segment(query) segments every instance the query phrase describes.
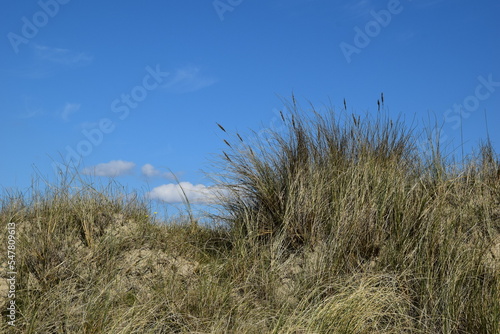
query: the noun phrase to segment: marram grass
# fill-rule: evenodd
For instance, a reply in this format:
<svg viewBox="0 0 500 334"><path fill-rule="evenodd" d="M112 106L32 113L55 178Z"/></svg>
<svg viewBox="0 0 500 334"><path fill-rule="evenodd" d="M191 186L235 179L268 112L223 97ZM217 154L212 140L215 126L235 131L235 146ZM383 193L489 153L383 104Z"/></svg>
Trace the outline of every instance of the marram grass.
<svg viewBox="0 0 500 334"><path fill-rule="evenodd" d="M2 284L2 311L1 332L12 333L500 333L500 164L490 144L482 145L477 154L453 164L436 149L426 156L415 147L415 134L398 121L333 113L322 115L309 111L307 117L293 104L280 132L268 133L265 139L247 144L240 135L227 140L229 150L222 153L220 163L226 172L214 177L225 190L219 200L220 214L212 216L215 227L192 225L191 221L160 224L152 223L147 201L122 193L117 185L99 187L75 174L68 175L57 185L41 189L35 185L28 194L6 192L1 196L0 226L16 225L16 327L8 324L6 284ZM1 233L3 277L7 277L7 233Z"/></svg>

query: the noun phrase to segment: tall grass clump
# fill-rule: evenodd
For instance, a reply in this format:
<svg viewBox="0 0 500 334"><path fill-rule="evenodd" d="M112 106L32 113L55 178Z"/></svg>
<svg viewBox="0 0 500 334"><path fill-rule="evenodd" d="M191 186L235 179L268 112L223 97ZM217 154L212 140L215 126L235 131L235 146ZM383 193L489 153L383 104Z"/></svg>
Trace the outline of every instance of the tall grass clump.
<svg viewBox="0 0 500 334"><path fill-rule="evenodd" d="M231 228L234 241L243 252L269 254L269 263L279 267L291 258L302 258L294 292L298 301L293 306L295 315L280 322L275 332L287 331L361 333L369 332L496 333L500 332L500 268L498 264L500 221L500 165L490 143L482 145L479 154L472 155L462 164L451 164L436 142L430 142L431 154L419 151L416 143L420 136L402 122L390 120L381 114L362 117L345 112L320 114L314 110L302 112L293 99L286 117L281 113L284 129L279 131L268 130L267 135L247 144L238 133L221 157L223 167L227 172L218 178L227 191L222 201L225 211L223 218Z"/></svg>
<svg viewBox="0 0 500 334"><path fill-rule="evenodd" d="M293 98L282 115L279 129L258 132L255 141L236 134L225 141L229 149L221 154L222 175L216 176L220 213L212 216L212 224L198 224L186 197L187 216L152 219L150 202L139 194L130 194L117 183L101 184L72 170L62 171L55 185L38 176L30 189L23 192L5 191L0 194L0 226L16 225L16 326L7 325L7 251L0 252L0 333L307 333L500 333L500 162L489 140L458 163L442 151L439 143L430 136L426 152L416 145L421 136L399 120L391 120L381 112L363 117L347 113L346 108L338 112L302 111ZM8 233L0 233L0 244L7 245Z"/></svg>

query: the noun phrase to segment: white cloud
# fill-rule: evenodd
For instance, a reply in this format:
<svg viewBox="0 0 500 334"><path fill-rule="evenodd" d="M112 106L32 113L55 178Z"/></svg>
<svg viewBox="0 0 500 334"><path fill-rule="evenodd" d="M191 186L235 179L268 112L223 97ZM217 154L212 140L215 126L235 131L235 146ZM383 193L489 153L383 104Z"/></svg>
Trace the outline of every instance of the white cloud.
<svg viewBox="0 0 500 334"><path fill-rule="evenodd" d="M57 63L64 65L85 65L89 63L93 60L93 57L85 53L81 52L75 52L68 49L58 48L54 48L46 46L39 45L35 45L35 52L38 58L52 62Z"/></svg>
<svg viewBox="0 0 500 334"><path fill-rule="evenodd" d="M212 203L216 197L217 187L209 187L202 184L193 185L191 182L181 182L178 184L165 184L155 188L147 194L150 199L157 199L169 203L181 203L184 199L183 190L186 195L190 203Z"/></svg>
<svg viewBox="0 0 500 334"><path fill-rule="evenodd" d="M61 113L61 116L64 121L69 121L69 116L79 110L81 105L80 104L72 103L66 103Z"/></svg>
<svg viewBox="0 0 500 334"><path fill-rule="evenodd" d="M144 176L149 177L161 177L169 179L175 179L174 175L172 173L168 172L163 172L155 168L152 164L146 164L141 167L141 171Z"/></svg>
<svg viewBox="0 0 500 334"><path fill-rule="evenodd" d="M212 85L218 81L213 78L202 76L200 72L200 68L196 67L189 66L181 69L177 69L173 75L172 79L162 86L170 92L175 93L182 93L193 92Z"/></svg>
<svg viewBox="0 0 500 334"><path fill-rule="evenodd" d="M136 163L119 160L114 160L107 163L102 163L92 167L88 167L83 170L83 174L88 174L98 176L114 177L124 175L131 174L134 167Z"/></svg>

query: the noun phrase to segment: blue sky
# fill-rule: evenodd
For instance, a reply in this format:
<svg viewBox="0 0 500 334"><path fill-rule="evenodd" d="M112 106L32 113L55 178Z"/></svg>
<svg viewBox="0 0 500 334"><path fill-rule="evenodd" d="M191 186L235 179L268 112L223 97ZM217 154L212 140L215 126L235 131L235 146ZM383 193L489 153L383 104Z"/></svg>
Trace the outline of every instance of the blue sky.
<svg viewBox="0 0 500 334"><path fill-rule="evenodd" d="M210 161L224 148L223 135L215 123L220 123L230 132L247 133L274 125L283 106L281 98L290 98L292 91L307 110L307 100L319 107L330 104L340 108L346 98L349 111L357 113L376 112L379 93L384 92L386 110L394 117L401 115L407 122L422 125L430 118L442 125L443 144L453 148L460 147L460 109L466 152L486 138L485 111L487 115L490 137L496 149L500 150L500 65L499 24L500 5L499 1L431 0L372 1L282 0L253 1L229 0L115 1L40 0L10 2L0 15L1 39L0 90L0 186L5 189L26 189L37 172L51 180L54 176L53 163L79 157L81 173L93 173L98 178L114 177L129 189L149 190L152 197L171 203L179 200L178 189L170 171L174 172L193 200L202 202L208 198L211 184L202 171L211 170Z"/></svg>

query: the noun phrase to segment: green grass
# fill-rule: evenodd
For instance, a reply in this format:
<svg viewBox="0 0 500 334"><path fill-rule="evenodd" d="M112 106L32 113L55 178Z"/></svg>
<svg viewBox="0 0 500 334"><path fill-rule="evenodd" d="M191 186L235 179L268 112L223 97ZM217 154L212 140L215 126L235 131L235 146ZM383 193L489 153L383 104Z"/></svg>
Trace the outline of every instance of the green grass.
<svg viewBox="0 0 500 334"><path fill-rule="evenodd" d="M500 163L489 143L480 146L478 152L459 162L451 162L431 140L431 154L420 153L415 145L417 136L401 122L378 117L364 117L332 113L322 116L311 111L301 113L293 102L289 114L282 119L285 130L269 134L265 139L247 144L238 134L227 142L229 150L223 153L219 162L226 172L214 178L225 190L219 199L220 214L212 216L215 228L193 224L193 218L162 224L152 224L148 202L137 196L125 195L118 185L98 186L74 173L62 174L59 185L44 187L34 185L27 194L6 192L1 197L0 222L5 228L10 221L16 224L17 287L16 296L17 316L16 327L7 326L5 298L0 299L2 310L1 332L24 333L500 333ZM1 252L2 267L6 266L7 250ZM1 244L7 246L7 233L1 233Z"/></svg>

